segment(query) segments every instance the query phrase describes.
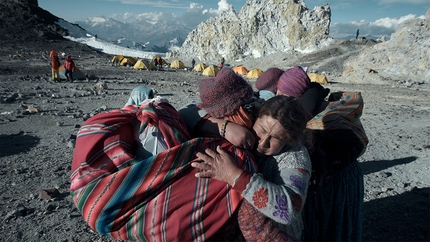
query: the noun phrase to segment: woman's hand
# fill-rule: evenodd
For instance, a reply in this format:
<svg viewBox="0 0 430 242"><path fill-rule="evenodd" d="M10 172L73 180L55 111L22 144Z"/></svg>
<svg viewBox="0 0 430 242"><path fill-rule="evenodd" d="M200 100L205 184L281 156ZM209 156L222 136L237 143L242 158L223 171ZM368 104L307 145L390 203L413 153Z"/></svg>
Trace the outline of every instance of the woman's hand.
<svg viewBox="0 0 430 242"><path fill-rule="evenodd" d="M255 135L247 128L243 126L236 124L232 122L229 122L226 127L225 138L227 140L232 144L237 147L249 150L253 150L255 143Z"/></svg>
<svg viewBox="0 0 430 242"><path fill-rule="evenodd" d="M238 167L235 162L233 158L226 152L218 146L216 151L209 148L205 150L205 153L199 152L195 155L204 162L192 162L191 166L202 170L195 174L196 177L208 177L213 178L220 181L225 182L233 186L235 182L236 178L240 176L243 170Z"/></svg>

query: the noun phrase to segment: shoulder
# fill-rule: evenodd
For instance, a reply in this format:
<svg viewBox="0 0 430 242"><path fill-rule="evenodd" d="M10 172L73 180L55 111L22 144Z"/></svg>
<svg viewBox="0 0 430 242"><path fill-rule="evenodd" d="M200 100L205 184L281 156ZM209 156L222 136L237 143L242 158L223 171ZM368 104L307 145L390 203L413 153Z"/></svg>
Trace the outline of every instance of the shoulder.
<svg viewBox="0 0 430 242"><path fill-rule="evenodd" d="M279 166L279 168L299 168L297 167L304 168L310 171L311 169L311 163L309 155L307 149L302 145L295 145L297 146L290 147L274 157L276 160Z"/></svg>

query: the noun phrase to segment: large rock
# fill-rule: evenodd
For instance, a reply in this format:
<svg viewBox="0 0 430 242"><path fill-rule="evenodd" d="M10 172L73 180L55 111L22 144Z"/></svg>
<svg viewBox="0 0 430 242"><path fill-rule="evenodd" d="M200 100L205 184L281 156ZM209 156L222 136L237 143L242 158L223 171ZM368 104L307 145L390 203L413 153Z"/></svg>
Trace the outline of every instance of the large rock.
<svg viewBox="0 0 430 242"><path fill-rule="evenodd" d="M190 32L182 46L178 52L168 53L168 57L178 57L184 59L195 58L205 62L212 61L216 63L224 57L226 61L231 61L251 57L256 58L277 52L286 52L292 50L300 52L310 52L325 46L330 42L329 31L331 12L329 4L309 10L302 0L269 0L263 1L248 0L238 14L231 8L217 17L212 18L198 25L196 29Z"/></svg>
<svg viewBox="0 0 430 242"><path fill-rule="evenodd" d="M425 18L417 18L403 23L398 26L395 32L391 35L391 39L364 50L356 57L348 59L345 63L345 70L341 78L346 82L383 84L387 84L390 81L397 81L422 84L423 83L429 83L430 77L430 8L426 14Z"/></svg>

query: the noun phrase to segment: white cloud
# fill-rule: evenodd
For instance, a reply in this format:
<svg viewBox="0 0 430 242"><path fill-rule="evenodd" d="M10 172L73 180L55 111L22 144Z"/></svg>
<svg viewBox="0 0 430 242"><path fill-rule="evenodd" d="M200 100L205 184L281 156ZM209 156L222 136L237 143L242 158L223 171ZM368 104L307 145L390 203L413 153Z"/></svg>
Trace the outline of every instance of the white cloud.
<svg viewBox="0 0 430 242"><path fill-rule="evenodd" d="M114 19L123 22L133 22L137 20L145 20L151 22L156 22L161 21L167 23L171 22L175 22L179 23L189 29L193 29L200 23L212 17L218 16L221 13L229 9L231 5L229 4L227 0L220 0L218 3L218 9L205 9L204 6L197 3L190 3L190 4L186 12L180 16L176 16L175 14L167 12L148 13L136 14L132 13L116 14L109 16ZM147 1L127 0L122 2L138 2L141 4L151 4ZM161 3L156 1L150 1L156 3Z"/></svg>
<svg viewBox="0 0 430 242"><path fill-rule="evenodd" d="M187 8L183 6L185 5L179 1L175 0L168 1L150 0L110 0L119 2L123 4L139 5L143 5L161 8Z"/></svg>
<svg viewBox="0 0 430 242"><path fill-rule="evenodd" d="M355 34L358 28L361 36L370 36L374 37L379 38L383 36L390 37L391 34L395 32L396 27L402 22L416 18L416 16L412 14L407 15L399 18L382 18L377 20L373 22L357 21L352 21L348 23L335 23L330 26L330 36L334 38L355 38ZM421 18L424 16L418 16Z"/></svg>
<svg viewBox="0 0 430 242"><path fill-rule="evenodd" d="M416 18L416 15L410 14L409 15L403 16L397 19L398 18L383 18L379 19L372 23L368 23L371 25L384 27L392 29L394 29L398 26L397 25L405 21L410 20Z"/></svg>
<svg viewBox="0 0 430 242"><path fill-rule="evenodd" d="M203 13L207 14L206 13L218 15L225 11L226 11L230 8L231 4L229 4L227 0L220 0L218 3L218 9L212 9L212 8L204 10Z"/></svg>

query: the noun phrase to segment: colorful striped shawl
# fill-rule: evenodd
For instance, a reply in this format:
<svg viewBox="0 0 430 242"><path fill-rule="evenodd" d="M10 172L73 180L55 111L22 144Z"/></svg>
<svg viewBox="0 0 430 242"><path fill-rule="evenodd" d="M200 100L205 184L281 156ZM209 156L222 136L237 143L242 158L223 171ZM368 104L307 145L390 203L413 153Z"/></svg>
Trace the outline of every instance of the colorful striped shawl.
<svg viewBox="0 0 430 242"><path fill-rule="evenodd" d="M196 160L194 153L207 147L215 148L218 144L233 155L240 166L255 173L255 165L251 154L233 146L223 139L207 138L189 139L186 127L174 108L164 102L156 104L149 104L141 109L132 107L99 114L87 120L78 133L72 167L71 186L73 201L87 222L94 230L120 240L151 241L204 241L214 234L222 227L237 208L242 199L240 194L232 190L229 185L212 179L198 179L193 175L198 171L190 166L191 161ZM136 119L141 121L141 132L148 125L157 125L166 138L169 148L161 153L144 160L140 160L134 156L132 150L134 139L130 122Z"/></svg>
<svg viewBox="0 0 430 242"><path fill-rule="evenodd" d="M362 96L360 92L337 92L331 94L329 99L330 101L326 107L307 123L307 128L315 130L326 130L347 129L352 131L356 135L363 145L363 148L360 155L364 153L369 141L364 129L360 120L363 111L364 103Z"/></svg>

